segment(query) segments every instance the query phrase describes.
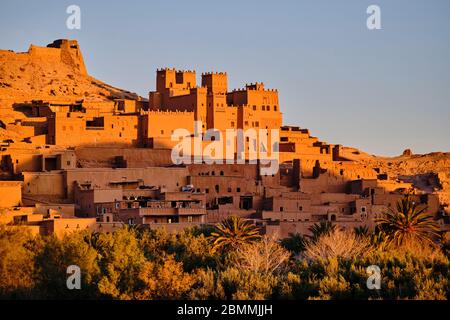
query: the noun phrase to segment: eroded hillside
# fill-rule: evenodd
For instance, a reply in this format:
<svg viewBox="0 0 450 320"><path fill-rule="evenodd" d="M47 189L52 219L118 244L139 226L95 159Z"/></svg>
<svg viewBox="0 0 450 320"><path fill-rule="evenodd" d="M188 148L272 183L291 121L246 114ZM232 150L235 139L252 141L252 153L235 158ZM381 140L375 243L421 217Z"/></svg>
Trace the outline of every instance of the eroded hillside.
<svg viewBox="0 0 450 320"><path fill-rule="evenodd" d="M12 100L16 103L34 100L65 99L97 101L103 101L118 98L125 98L132 99L137 98L136 94L108 85L88 75L86 70L81 52L76 41L64 42L57 40L46 47L30 46L28 52L18 53L8 50L0 50L0 100Z"/></svg>
<svg viewBox="0 0 450 320"><path fill-rule="evenodd" d="M446 210L449 211L450 197L450 153L436 152L423 155L405 154L401 156L389 158L379 157L367 157L357 160L362 164L375 167L379 167L393 177L397 177L400 181L413 183L413 186L428 193L438 193L442 205L447 206Z"/></svg>

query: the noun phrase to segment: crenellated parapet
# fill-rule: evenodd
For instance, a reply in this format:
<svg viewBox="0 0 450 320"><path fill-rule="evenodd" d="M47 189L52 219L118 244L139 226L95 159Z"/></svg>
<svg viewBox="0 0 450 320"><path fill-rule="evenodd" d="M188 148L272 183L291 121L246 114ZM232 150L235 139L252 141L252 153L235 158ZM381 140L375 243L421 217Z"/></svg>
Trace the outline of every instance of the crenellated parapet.
<svg viewBox="0 0 450 320"><path fill-rule="evenodd" d="M205 72L201 74L202 76L215 75L227 76L227 72L216 72L212 71L214 72Z"/></svg>

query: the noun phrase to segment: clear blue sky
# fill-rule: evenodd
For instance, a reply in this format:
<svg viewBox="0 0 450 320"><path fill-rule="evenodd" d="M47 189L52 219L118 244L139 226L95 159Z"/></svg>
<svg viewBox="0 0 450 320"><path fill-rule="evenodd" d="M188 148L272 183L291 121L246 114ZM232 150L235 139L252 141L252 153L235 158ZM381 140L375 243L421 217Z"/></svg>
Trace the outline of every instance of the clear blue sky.
<svg viewBox="0 0 450 320"><path fill-rule="evenodd" d="M328 142L354 146L371 153L382 155L396 155L409 148L418 153L437 151L450 151L450 0L383 0L237 1L79 1L10 1L0 0L0 48L26 52L30 43L44 45L58 38L78 38L90 74L106 82L145 95L155 87L155 69L166 66L197 70L198 74L205 71L228 71L230 88L241 87L247 82L263 81L270 88L278 88L284 123L309 128L314 135ZM366 27L366 9L371 3L381 6L382 30L369 31ZM81 30L66 29L66 9L71 3L81 6Z"/></svg>

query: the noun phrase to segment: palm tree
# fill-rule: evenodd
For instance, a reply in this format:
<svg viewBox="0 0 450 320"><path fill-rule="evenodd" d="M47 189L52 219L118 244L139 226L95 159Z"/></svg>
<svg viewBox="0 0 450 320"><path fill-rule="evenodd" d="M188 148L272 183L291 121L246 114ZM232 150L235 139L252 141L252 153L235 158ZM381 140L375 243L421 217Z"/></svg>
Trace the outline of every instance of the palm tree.
<svg viewBox="0 0 450 320"><path fill-rule="evenodd" d="M224 220L220 223L216 225L216 231L211 233L211 237L213 244L212 251L214 252L218 250L225 249L225 250L230 249L236 248L241 245L255 241L260 239L259 228L250 222L239 217L235 216L230 216Z"/></svg>
<svg viewBox="0 0 450 320"><path fill-rule="evenodd" d="M312 235L307 237L311 240L310 241L314 242L323 235L327 235L329 234L336 229L336 225L335 225L328 221L322 221L319 223L317 223L311 226L309 229Z"/></svg>
<svg viewBox="0 0 450 320"><path fill-rule="evenodd" d="M439 236L439 228L432 215L426 213L427 207L425 206L421 206L412 200L409 195L407 195L397 203L396 210L390 208L381 218L374 220L377 222L379 230L385 235L385 241L387 245L394 245L399 246L410 243L411 241L418 240L424 242L433 242L434 239Z"/></svg>
<svg viewBox="0 0 450 320"><path fill-rule="evenodd" d="M304 251L305 250L305 246L307 242L306 240L301 234L297 233L290 233L288 237L284 239L282 239L280 244L285 248L290 251L296 254L298 254Z"/></svg>
<svg viewBox="0 0 450 320"><path fill-rule="evenodd" d="M364 237L368 236L370 232L369 233L369 228L366 226L358 226L360 227L355 227L354 230L355 235L359 237Z"/></svg>

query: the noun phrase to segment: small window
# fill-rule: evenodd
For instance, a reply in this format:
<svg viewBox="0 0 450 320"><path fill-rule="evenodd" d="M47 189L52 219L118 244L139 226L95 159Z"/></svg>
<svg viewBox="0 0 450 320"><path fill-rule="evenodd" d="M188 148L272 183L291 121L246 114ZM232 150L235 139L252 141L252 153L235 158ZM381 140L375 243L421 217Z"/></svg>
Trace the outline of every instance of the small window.
<svg viewBox="0 0 450 320"><path fill-rule="evenodd" d="M277 106L275 105L274 107L274 111L277 111Z"/></svg>
<svg viewBox="0 0 450 320"><path fill-rule="evenodd" d="M262 109L264 112L265 110L265 106L263 104Z"/></svg>
<svg viewBox="0 0 450 320"><path fill-rule="evenodd" d="M239 192L237 193L241 192L241 191L240 187L237 187L236 192Z"/></svg>
<svg viewBox="0 0 450 320"><path fill-rule="evenodd" d="M280 207L280 210L278 211L283 212L284 211L284 207Z"/></svg>
<svg viewBox="0 0 450 320"><path fill-rule="evenodd" d="M205 190L205 193L209 193L209 189L207 187Z"/></svg>
<svg viewBox="0 0 450 320"><path fill-rule="evenodd" d="M224 175L224 171L220 171L220 176L223 176Z"/></svg>

